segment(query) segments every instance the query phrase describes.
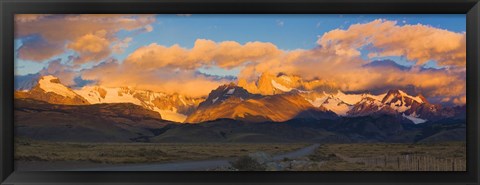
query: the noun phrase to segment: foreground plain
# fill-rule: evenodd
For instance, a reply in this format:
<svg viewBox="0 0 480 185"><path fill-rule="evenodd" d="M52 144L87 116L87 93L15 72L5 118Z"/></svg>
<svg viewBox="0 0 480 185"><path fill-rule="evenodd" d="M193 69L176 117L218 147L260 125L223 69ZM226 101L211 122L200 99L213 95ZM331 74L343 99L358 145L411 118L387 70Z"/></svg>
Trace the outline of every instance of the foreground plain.
<svg viewBox="0 0 480 185"><path fill-rule="evenodd" d="M273 171L466 171L466 145L462 142L453 142L418 144L376 143L324 144L292 143L207 143L203 144L197 143L80 143L35 141L23 138L17 138L15 156L18 168L22 170L66 170L74 166L78 169L96 169L95 171L106 169L138 168L145 169L164 169L175 170L174 167L186 164L195 164L200 166L194 170L212 170L229 171L243 170L231 166L245 158L261 168L254 169ZM313 146L316 146L311 152L293 157L289 155ZM239 164L249 170L251 166Z"/></svg>

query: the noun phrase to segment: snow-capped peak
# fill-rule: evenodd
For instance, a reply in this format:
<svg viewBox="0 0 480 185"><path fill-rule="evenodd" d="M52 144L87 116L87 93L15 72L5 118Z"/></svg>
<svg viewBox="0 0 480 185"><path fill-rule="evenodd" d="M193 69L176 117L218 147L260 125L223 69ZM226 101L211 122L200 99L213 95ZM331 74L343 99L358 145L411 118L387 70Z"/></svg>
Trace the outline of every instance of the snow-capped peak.
<svg viewBox="0 0 480 185"><path fill-rule="evenodd" d="M409 110L412 108L416 108L425 103L425 99L420 95L415 97L409 95L403 91L397 90L391 90L386 93L375 95L367 93L355 94L345 93L339 90L334 93L326 93L326 92L315 94L306 95L305 99L311 103L315 107L323 107L341 116L359 116L366 115L380 111L384 111L392 113L394 112L401 113L409 113L415 110ZM409 119L418 118L414 120L419 123L422 121L416 115L409 115L407 114Z"/></svg>
<svg viewBox="0 0 480 185"><path fill-rule="evenodd" d="M412 99L418 102L419 103L424 103L424 101L418 96L415 97L411 96L404 92L400 90L399 91L401 95Z"/></svg>
<svg viewBox="0 0 480 185"><path fill-rule="evenodd" d="M292 80L291 77L285 75L281 75L280 78L287 82L290 82L291 84Z"/></svg>
<svg viewBox="0 0 480 185"><path fill-rule="evenodd" d="M349 104L352 105L358 102L362 99L364 95L362 94L346 94L339 90L338 90L336 95L334 96L336 97L344 102Z"/></svg>
<svg viewBox="0 0 480 185"><path fill-rule="evenodd" d="M339 98L331 95L322 103L321 107L322 106L328 110L330 110L334 112L338 115L342 116L346 116L348 111L352 108L352 105L345 102Z"/></svg>
<svg viewBox="0 0 480 185"><path fill-rule="evenodd" d="M128 92L127 88L111 88L95 86L86 86L79 90L76 90L77 94L81 95L83 97L92 104L103 103L132 103L138 105L142 105L141 101L134 97L133 98L133 94L129 93Z"/></svg>
<svg viewBox="0 0 480 185"><path fill-rule="evenodd" d="M51 75L47 75L49 76L44 76L40 78L38 84L40 89L44 90L46 92L51 92L65 97L74 98L78 95L69 88L60 83L60 81L58 78Z"/></svg>
<svg viewBox="0 0 480 185"><path fill-rule="evenodd" d="M271 82L273 86L273 87L284 92L289 92L293 90L294 89L285 86L279 83L272 79Z"/></svg>
<svg viewBox="0 0 480 185"><path fill-rule="evenodd" d="M167 94L160 92L155 92L147 90L141 90L128 87L112 87L90 86L86 86L80 89L74 91L86 99L90 104L109 103L132 103L160 113L162 117L162 119L179 122L183 122L186 118L186 114L192 111L204 99L198 99L190 98L177 94Z"/></svg>
<svg viewBox="0 0 480 185"><path fill-rule="evenodd" d="M402 102L405 101L405 98L408 98L412 100L417 102L418 103L425 103L421 97L420 96L416 96L416 97L408 95L408 94L401 90L390 90L383 99L382 102L387 103L395 103L396 101L397 99L401 99ZM393 102L394 100L395 102Z"/></svg>

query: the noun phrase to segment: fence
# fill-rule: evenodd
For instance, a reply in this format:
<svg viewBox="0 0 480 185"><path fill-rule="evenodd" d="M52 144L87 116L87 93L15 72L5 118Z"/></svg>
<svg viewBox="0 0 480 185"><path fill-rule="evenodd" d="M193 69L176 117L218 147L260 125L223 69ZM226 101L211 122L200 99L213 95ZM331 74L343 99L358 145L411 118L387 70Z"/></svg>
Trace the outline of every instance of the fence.
<svg viewBox="0 0 480 185"><path fill-rule="evenodd" d="M340 155L336 155L346 161L359 164L363 164L369 167L377 168L381 168L385 170L402 171L466 171L466 160L462 158L440 158L428 156L416 155L410 155L388 156L371 157L367 158L351 158Z"/></svg>

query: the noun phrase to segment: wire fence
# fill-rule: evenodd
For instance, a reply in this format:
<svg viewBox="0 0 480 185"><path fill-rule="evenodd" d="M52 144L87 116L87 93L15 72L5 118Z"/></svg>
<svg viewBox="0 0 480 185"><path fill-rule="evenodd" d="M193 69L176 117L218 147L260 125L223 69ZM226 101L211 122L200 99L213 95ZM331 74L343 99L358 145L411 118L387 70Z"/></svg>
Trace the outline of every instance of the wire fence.
<svg viewBox="0 0 480 185"><path fill-rule="evenodd" d="M358 158L352 158L340 155L336 155L339 157L349 162L366 165L366 166L374 168L381 168L386 170L401 171L466 171L466 160L463 158L441 158L429 156L415 155L411 155L385 156Z"/></svg>
<svg viewBox="0 0 480 185"><path fill-rule="evenodd" d="M370 158L361 158L358 162L362 163L368 166L375 167L380 167L385 169L389 169L401 171L466 171L466 160L459 158L440 158L428 156L406 155L402 155L400 156L386 156Z"/></svg>

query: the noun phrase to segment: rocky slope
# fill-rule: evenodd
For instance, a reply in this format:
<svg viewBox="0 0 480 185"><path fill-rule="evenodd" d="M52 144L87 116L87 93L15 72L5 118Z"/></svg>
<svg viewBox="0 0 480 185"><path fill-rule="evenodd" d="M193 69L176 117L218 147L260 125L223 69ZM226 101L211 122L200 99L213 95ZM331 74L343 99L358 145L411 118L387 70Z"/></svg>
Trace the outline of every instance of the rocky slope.
<svg viewBox="0 0 480 185"><path fill-rule="evenodd" d="M283 122L298 117L325 118L325 117L332 118L337 116L333 113L321 107L317 108L313 106L304 98L296 93L288 93L266 96L251 94L241 87L231 84L220 86L220 87L210 93L206 101L201 104L196 111L187 118L186 122L191 123L196 123L214 120L223 118L227 118L252 122L261 122L268 121Z"/></svg>

